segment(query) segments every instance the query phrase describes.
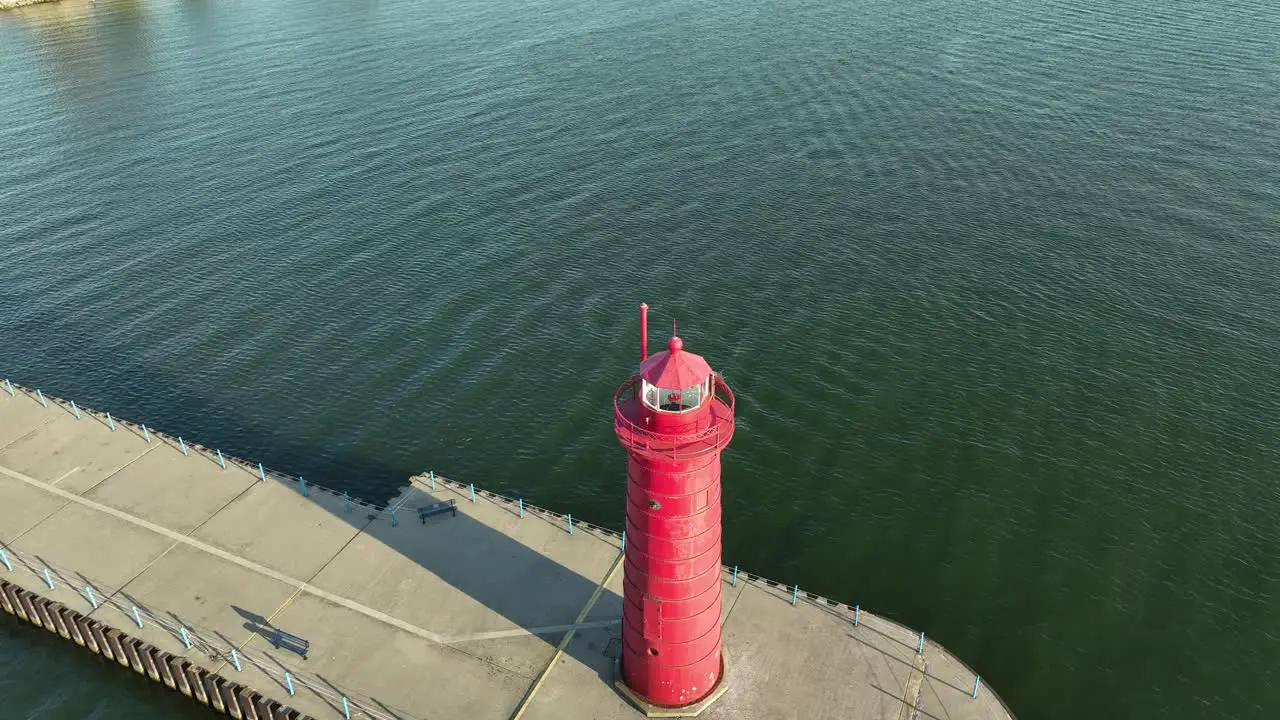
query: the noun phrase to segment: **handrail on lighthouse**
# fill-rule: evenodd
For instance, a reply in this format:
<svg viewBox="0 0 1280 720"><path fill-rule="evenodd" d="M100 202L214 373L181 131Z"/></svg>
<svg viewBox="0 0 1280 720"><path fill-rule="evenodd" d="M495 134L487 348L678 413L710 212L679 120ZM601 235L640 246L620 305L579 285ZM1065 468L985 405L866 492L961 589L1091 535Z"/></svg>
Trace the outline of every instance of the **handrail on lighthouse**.
<svg viewBox="0 0 1280 720"><path fill-rule="evenodd" d="M615 432L626 448L643 453L674 459L687 460L719 452L729 443L735 428L734 413L736 401L732 391L718 374L713 375L714 394L712 398L711 423L705 427L670 433L652 431L635 422L630 411L639 404L638 387L642 378L637 374L628 379L614 395L615 421Z"/></svg>

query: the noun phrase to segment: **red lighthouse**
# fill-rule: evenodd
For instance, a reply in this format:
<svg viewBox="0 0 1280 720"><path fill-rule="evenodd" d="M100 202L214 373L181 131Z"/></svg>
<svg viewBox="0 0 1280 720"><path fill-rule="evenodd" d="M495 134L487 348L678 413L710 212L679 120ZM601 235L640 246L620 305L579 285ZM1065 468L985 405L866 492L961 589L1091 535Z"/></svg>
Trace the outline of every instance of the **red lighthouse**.
<svg viewBox="0 0 1280 720"><path fill-rule="evenodd" d="M624 592L620 689L645 710L665 712L682 708L694 715L726 690L721 644L721 454L734 431L734 398L728 387L701 356L685 351L680 337L671 337L666 350L647 357L647 306L641 305L641 361L639 372L628 379L615 394L615 432L628 452Z"/></svg>

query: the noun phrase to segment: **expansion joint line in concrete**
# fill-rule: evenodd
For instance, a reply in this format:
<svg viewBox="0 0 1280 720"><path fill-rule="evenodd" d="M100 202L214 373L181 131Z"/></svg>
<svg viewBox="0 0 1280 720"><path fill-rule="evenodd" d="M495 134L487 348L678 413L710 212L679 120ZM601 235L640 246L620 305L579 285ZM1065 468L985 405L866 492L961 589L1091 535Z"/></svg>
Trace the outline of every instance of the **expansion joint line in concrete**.
<svg viewBox="0 0 1280 720"><path fill-rule="evenodd" d="M87 493L132 464L158 446L159 445L152 445L125 464L110 473L93 485L83 490L82 493ZM34 524L7 542L11 543L15 542L27 533L39 526L67 506L68 502L61 505ZM77 467L60 478L46 486L51 488L74 472L80 469L79 465Z"/></svg>
<svg viewBox="0 0 1280 720"><path fill-rule="evenodd" d="M723 614L721 621L722 627L726 625L747 586L745 582L743 584L735 588L731 586L731 591L736 591L734 594L732 603L731 603L728 611Z"/></svg>
<svg viewBox="0 0 1280 720"><path fill-rule="evenodd" d="M180 541L175 541L164 550L153 558L141 569L125 582L121 584L117 590L110 595L108 599L113 599L118 595L126 591L131 583L150 569L181 543ZM237 500L244 496L253 486L251 484L220 507L201 522L186 533L188 537L192 535ZM95 487L124 469L160 445L154 443L142 453L94 485ZM96 607L89 613L90 618L101 607L104 603Z"/></svg>
<svg viewBox="0 0 1280 720"><path fill-rule="evenodd" d="M81 491L81 495L86 494L105 482L118 474L162 445L159 443L154 443L148 445L142 452L122 465L106 475L91 486Z"/></svg>
<svg viewBox="0 0 1280 720"><path fill-rule="evenodd" d="M17 535L5 541L7 544L12 545L17 542L28 533L38 527L54 515L66 507L69 503L63 503Z"/></svg>
<svg viewBox="0 0 1280 720"><path fill-rule="evenodd" d="M576 627L567 632L546 666L531 686L510 720L519 720L527 710L539 690L558 662L560 657L573 639L577 631ZM612 566L581 611L575 621L575 626L580 626L599 599L617 571L622 565L624 554L620 553Z"/></svg>
<svg viewBox="0 0 1280 720"><path fill-rule="evenodd" d="M153 558L142 568L124 582L120 584L118 588L105 597L105 598L86 614L86 617L91 617L104 607L110 605L112 601L127 590L128 586L149 570L181 543L175 542L167 547Z"/></svg>
<svg viewBox="0 0 1280 720"><path fill-rule="evenodd" d="M924 680L927 676L927 669L925 657L922 653L916 655L907 681L904 686L902 705L899 713L898 720L917 720Z"/></svg>
<svg viewBox="0 0 1280 720"><path fill-rule="evenodd" d="M358 537L363 534L374 521L369 520L350 538L319 568L307 579L308 584L317 577ZM266 617L266 622L262 625L267 626L287 608L292 604L303 591L303 587L299 586L276 610ZM250 633L236 649L242 653L255 636L260 636L263 627ZM214 670L219 673L227 666L228 661L223 659L222 663Z"/></svg>
<svg viewBox="0 0 1280 720"><path fill-rule="evenodd" d="M290 601L303 591L429 641L449 650L481 661L504 673L510 670L457 646L463 642L509 636L534 635L561 631L563 626L512 630L447 638L340 596L324 591L309 584L177 532L42 482L6 467L0 466L0 473L76 504L98 511L160 535L175 542L164 554L180 543L215 556L251 571L293 587L296 591ZM571 628L591 626L578 621ZM127 588L127 582L110 597Z"/></svg>
<svg viewBox="0 0 1280 720"><path fill-rule="evenodd" d="M441 636L351 600L315 587L297 579L203 542L151 522L47 484L6 467L0 466L0 473L67 500L116 518L224 560L261 575L278 581L391 626L440 645L446 644Z"/></svg>
<svg viewBox="0 0 1280 720"><path fill-rule="evenodd" d="M37 431L55 420L57 416L54 415L40 423L27 432L0 446L0 450L3 450L16 443L28 437Z"/></svg>

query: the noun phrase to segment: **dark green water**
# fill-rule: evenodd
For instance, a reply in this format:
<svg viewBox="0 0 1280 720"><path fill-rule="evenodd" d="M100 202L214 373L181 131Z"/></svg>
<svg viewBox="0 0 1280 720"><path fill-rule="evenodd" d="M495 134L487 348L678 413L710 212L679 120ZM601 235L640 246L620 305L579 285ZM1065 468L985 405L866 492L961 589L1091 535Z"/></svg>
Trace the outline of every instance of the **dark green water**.
<svg viewBox="0 0 1280 720"><path fill-rule="evenodd" d="M635 304L647 299L660 332L675 317L689 349L704 353L738 393L740 431L725 459L726 562L886 614L925 631L983 673L1023 720L1277 718L1280 710L1280 64L1280 9L1265 0L736 0L325 1L69 0L0 16L0 374L327 483L383 500L405 476L428 468L604 524L620 525L625 457L612 438L610 395L636 364ZM204 717L194 709L25 631L0 626L0 688L7 718Z"/></svg>

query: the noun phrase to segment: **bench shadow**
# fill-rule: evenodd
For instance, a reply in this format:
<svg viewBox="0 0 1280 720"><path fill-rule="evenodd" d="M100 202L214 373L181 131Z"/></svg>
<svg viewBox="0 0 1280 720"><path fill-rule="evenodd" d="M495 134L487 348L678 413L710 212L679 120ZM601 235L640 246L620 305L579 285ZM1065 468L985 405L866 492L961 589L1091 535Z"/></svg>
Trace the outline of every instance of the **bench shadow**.
<svg viewBox="0 0 1280 720"><path fill-rule="evenodd" d="M252 626L262 628L270 628L271 626L268 620L264 616L251 612L233 604L231 607L236 613L246 620L246 627ZM251 630L251 632L257 632L257 630Z"/></svg>

